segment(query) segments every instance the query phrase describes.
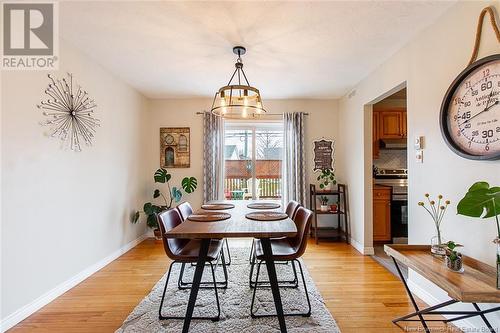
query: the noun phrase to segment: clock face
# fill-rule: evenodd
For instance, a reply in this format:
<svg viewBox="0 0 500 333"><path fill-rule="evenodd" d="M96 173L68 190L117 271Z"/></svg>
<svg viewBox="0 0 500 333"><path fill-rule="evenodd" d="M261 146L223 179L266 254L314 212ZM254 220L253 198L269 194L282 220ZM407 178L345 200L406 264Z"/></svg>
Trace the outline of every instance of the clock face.
<svg viewBox="0 0 500 333"><path fill-rule="evenodd" d="M174 137L172 135L168 134L167 136L166 134L165 140L166 144L170 144L169 145L173 143L174 141Z"/></svg>
<svg viewBox="0 0 500 333"><path fill-rule="evenodd" d="M470 159L500 159L500 54L483 58L466 68L453 82L445 96L441 110L441 129L445 140L451 149L461 156Z"/></svg>

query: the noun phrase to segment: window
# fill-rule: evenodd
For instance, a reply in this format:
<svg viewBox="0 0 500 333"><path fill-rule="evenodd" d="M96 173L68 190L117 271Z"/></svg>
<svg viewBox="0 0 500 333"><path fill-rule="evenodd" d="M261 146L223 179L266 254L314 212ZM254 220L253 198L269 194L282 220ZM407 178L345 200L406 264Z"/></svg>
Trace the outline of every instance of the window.
<svg viewBox="0 0 500 333"><path fill-rule="evenodd" d="M281 122L262 122L256 123L226 122L224 144L225 176L224 181L224 194L226 199L231 200L262 199L281 199L281 167L283 151L283 131Z"/></svg>

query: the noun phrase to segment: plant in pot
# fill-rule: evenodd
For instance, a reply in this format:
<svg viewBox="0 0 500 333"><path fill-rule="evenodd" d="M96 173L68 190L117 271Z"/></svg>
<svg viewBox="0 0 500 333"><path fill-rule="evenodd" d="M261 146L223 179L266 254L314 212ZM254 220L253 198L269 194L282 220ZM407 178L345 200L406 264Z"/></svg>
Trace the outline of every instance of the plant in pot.
<svg viewBox="0 0 500 333"><path fill-rule="evenodd" d="M168 199L160 189L155 189L153 193L153 198L156 199L161 197L163 203L159 204L155 204L151 202L148 202L143 205L143 211L136 211L133 216L132 223L138 223L141 213L146 214L146 223L149 228L153 229L155 237L157 240L161 239L161 233L157 221L157 216L160 212L172 208L172 204L180 201L183 195L182 189L188 194L193 192L197 187L197 179L194 177L186 177L182 179L181 184L182 190L176 187L171 187L169 182L172 177L165 168L159 168L154 174L154 179L155 183L166 184L167 186L167 192Z"/></svg>
<svg viewBox="0 0 500 333"><path fill-rule="evenodd" d="M330 190L332 184L334 185L336 184L336 180L335 175L332 169L323 169L319 175L318 175L317 179L320 183L319 186L321 190Z"/></svg>
<svg viewBox="0 0 500 333"><path fill-rule="evenodd" d="M451 270L457 272L463 272L463 263L462 254L455 249L458 247L464 247L460 244L456 243L453 241L449 241L441 245L442 246L446 253L445 258L445 262L447 267Z"/></svg>
<svg viewBox="0 0 500 333"><path fill-rule="evenodd" d="M496 186L491 187L487 182L481 181L473 184L457 206L457 213L461 215L478 218L495 218L497 235L493 241L496 245L496 264L497 276L496 281L497 289L500 289L500 225L499 221L500 209L500 187Z"/></svg>
<svg viewBox="0 0 500 333"><path fill-rule="evenodd" d="M329 211L328 201L329 201L328 197L326 196L320 196L320 204L321 202L320 209L321 211L325 212Z"/></svg>

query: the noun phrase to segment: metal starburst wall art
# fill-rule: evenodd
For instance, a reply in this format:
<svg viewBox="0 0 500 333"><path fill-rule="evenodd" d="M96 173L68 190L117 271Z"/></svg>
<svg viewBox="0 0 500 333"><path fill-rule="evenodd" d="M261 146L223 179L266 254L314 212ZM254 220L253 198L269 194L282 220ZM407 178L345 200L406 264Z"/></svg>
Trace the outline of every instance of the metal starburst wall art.
<svg viewBox="0 0 500 333"><path fill-rule="evenodd" d="M56 79L49 73L48 77L51 81L44 93L50 98L37 105L38 109L43 110L42 114L48 118L40 124L50 127L50 137L59 137L71 150L78 151L82 151L82 142L90 147L96 131L96 127L100 127L99 119L94 118L94 113L97 106L94 101L89 97L88 93L79 86L75 89L73 81L73 75L69 73L62 80Z"/></svg>

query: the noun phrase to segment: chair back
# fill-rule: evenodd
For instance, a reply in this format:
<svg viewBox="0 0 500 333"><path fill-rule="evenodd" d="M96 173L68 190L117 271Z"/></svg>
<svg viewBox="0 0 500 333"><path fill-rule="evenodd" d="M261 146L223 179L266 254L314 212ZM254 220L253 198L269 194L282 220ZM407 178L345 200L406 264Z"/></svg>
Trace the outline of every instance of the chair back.
<svg viewBox="0 0 500 333"><path fill-rule="evenodd" d="M161 212L158 216L158 224L160 228L165 252L170 259L175 260L175 255L178 251L184 247L189 240L185 239L170 238L166 238L165 235L166 233L182 223L183 221L179 214L178 209L172 209Z"/></svg>
<svg viewBox="0 0 500 333"><path fill-rule="evenodd" d="M297 201L291 200L288 204L286 208L285 213L290 217L288 218L294 219L296 213L298 208L301 206Z"/></svg>
<svg viewBox="0 0 500 333"><path fill-rule="evenodd" d="M296 257L300 257L305 252L307 245L307 239L312 221L313 212L303 207L299 207L295 215L294 220L297 230L297 236L289 238L290 245L295 249L296 253Z"/></svg>
<svg viewBox="0 0 500 333"><path fill-rule="evenodd" d="M180 215L182 220L185 221L189 215L190 216L193 212L193 211L192 207L189 202L185 202L180 204L176 207Z"/></svg>

